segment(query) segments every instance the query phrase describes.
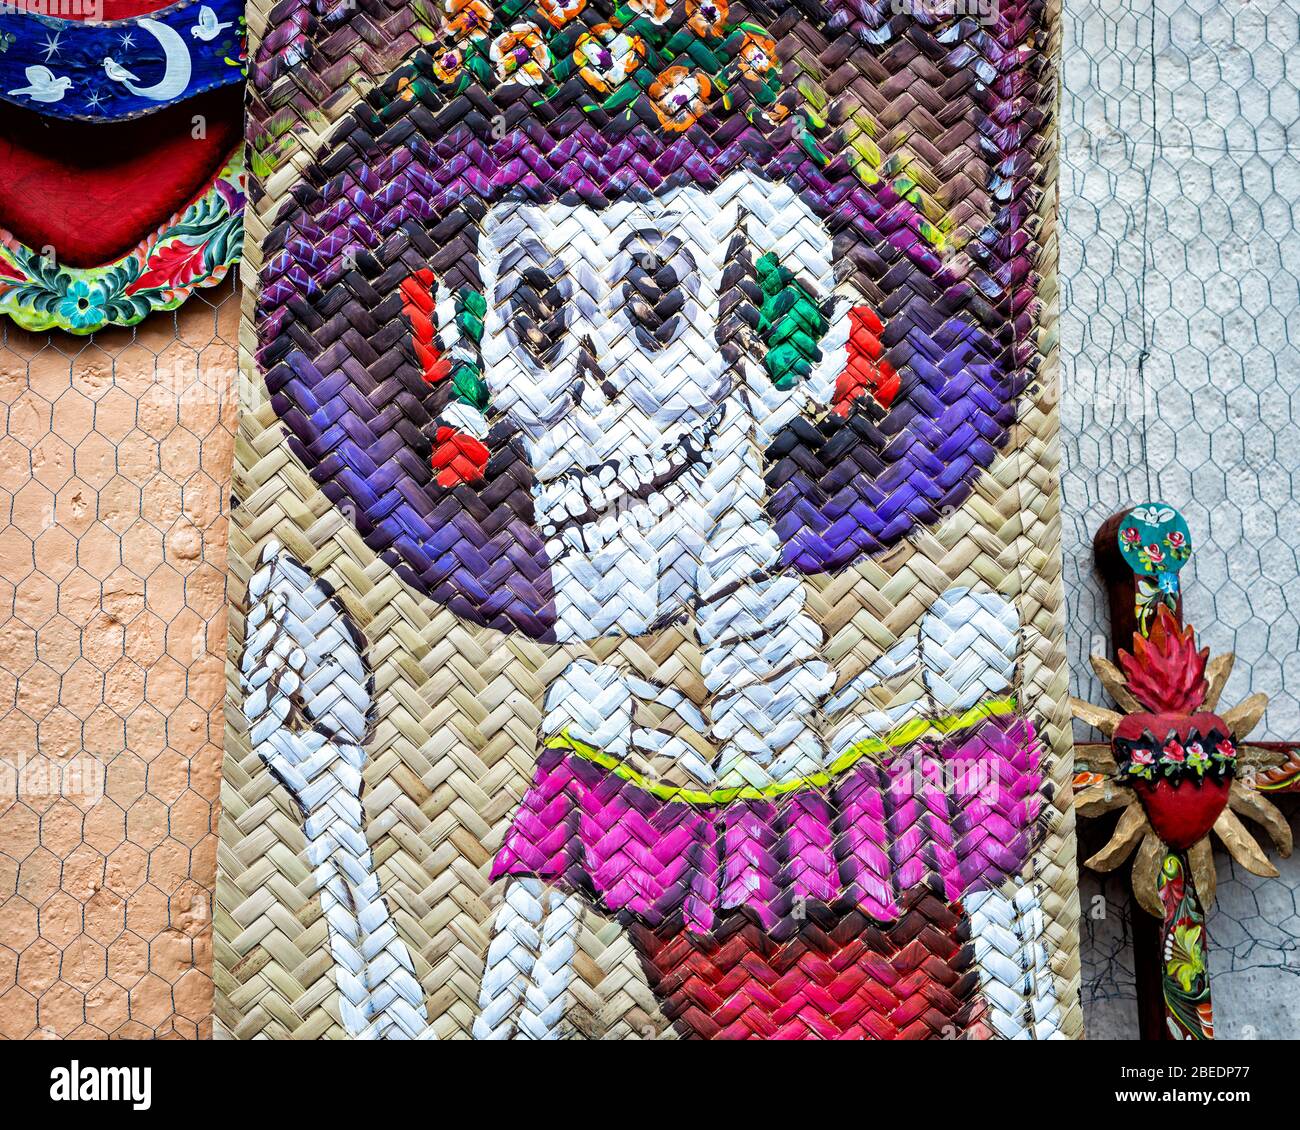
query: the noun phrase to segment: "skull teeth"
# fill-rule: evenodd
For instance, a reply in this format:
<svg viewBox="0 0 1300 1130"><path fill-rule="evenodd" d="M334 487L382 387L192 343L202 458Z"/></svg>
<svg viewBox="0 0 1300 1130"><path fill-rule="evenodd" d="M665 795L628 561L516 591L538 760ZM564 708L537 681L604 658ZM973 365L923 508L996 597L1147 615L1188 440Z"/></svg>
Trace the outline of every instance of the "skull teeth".
<svg viewBox="0 0 1300 1130"><path fill-rule="evenodd" d="M556 551L582 548L589 551L608 541L616 531L618 512L624 509L646 512L651 519L660 516L685 492L675 491L671 500L664 494L688 468L702 463L725 412L721 407L708 419L663 445L654 456L642 452L613 458L593 467L570 470L543 486L538 496L538 508L543 519L543 534ZM575 539L575 528L594 527ZM635 524L643 525L639 515Z"/></svg>

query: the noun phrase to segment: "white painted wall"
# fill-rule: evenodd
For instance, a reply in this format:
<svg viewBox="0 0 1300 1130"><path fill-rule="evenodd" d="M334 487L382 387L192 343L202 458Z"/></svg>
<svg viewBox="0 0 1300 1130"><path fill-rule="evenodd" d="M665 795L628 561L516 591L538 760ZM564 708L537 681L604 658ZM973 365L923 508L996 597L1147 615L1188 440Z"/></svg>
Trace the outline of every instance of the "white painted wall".
<svg viewBox="0 0 1300 1130"><path fill-rule="evenodd" d="M1259 736L1300 740L1300 234L1300 0L1064 0L1060 260L1065 581L1070 613L1069 654L1074 694L1104 702L1085 656L1108 648L1106 603L1092 570L1091 534L1120 505L1160 497L1183 510L1197 548L1184 574L1186 614L1213 651L1236 650L1238 663L1223 702L1264 690L1272 700ZM1300 1034L1300 922L1295 914L1300 862L1283 863L1283 879L1262 882L1222 864L1220 906L1210 922L1216 1017L1222 1035L1295 1036ZM1131 1035L1131 985L1106 962L1106 931L1119 925L1113 916L1086 950L1085 996L1095 1000L1086 1018L1095 1034ZM1085 907L1096 886L1085 880Z"/></svg>

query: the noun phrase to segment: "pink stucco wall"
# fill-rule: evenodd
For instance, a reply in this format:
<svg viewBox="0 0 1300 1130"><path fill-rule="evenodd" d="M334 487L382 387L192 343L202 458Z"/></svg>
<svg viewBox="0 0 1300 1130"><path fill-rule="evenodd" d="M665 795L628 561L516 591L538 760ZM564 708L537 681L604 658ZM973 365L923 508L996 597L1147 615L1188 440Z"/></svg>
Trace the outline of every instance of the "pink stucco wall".
<svg viewBox="0 0 1300 1130"><path fill-rule="evenodd" d="M195 297L175 316L154 316L136 331L104 332L92 340L8 331L0 342L0 842L0 1036L13 1038L68 1036L207 1036L211 1025L211 921L226 633L225 572L236 383L237 294L227 286Z"/></svg>

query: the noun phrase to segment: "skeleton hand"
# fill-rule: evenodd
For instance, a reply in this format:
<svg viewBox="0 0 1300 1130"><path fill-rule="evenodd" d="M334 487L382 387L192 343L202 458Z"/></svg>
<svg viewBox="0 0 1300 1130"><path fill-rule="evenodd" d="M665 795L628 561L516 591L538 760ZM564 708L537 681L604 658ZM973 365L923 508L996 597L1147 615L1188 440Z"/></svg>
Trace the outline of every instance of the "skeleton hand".
<svg viewBox="0 0 1300 1130"><path fill-rule="evenodd" d="M304 568L273 541L264 546L260 568L250 581L251 607L245 623L246 639L240 672L253 749L286 788L305 816L309 838L329 823L335 793L345 808L351 798L359 808L366 714L371 705L370 676L348 616Z"/></svg>
<svg viewBox="0 0 1300 1130"><path fill-rule="evenodd" d="M342 604L273 540L263 548L260 568L250 582L245 648L241 663L244 709L254 750L289 793L303 814L308 856L315 869L340 991L340 1009L346 1030L357 1038L424 1038L430 1034L421 990L408 950L397 934L380 890L364 828L361 772L366 755L362 744L372 703L372 680L362 652L361 638Z"/></svg>
<svg viewBox="0 0 1300 1130"><path fill-rule="evenodd" d="M861 740L883 737L914 716L956 716L990 699L1009 694L1014 685L1021 632L1032 632L1031 628L1022 629L1014 606L998 594L955 587L939 595L921 619L915 633L902 638L864 673L849 682L825 704L828 717L837 718L857 705L868 690L913 673L919 675L926 696L921 700L850 716L835 724L830 741L830 754L835 758Z"/></svg>

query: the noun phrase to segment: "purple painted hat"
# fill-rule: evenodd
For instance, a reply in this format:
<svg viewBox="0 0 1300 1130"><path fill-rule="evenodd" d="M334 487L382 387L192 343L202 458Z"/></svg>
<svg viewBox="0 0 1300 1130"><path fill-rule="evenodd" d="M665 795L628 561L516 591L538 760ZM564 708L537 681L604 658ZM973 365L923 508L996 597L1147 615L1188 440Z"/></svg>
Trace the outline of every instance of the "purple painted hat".
<svg viewBox="0 0 1300 1130"><path fill-rule="evenodd" d="M846 355L840 400L820 418L797 416L766 447L767 510L786 565L803 572L831 571L888 548L961 504L1009 436L1018 397L1032 379L1037 350L1033 230L1044 169L1034 161L1047 125L1027 91L1038 63L1011 47L1033 4L1004 1L995 24L949 18L927 37L943 54L920 60L907 44L909 21L934 19L867 2L763 4L557 2L498 4L453 0L437 41L419 50L342 122L325 156L305 173L268 240L258 305L259 355L275 409L312 477L411 587L477 624L554 639L555 613L550 560L534 520L532 471L509 421L494 412L473 351L450 351L418 291L433 278L452 297L462 342L482 334L485 303L478 265L478 225L498 201L563 202L602 210L618 199L655 197L688 184L710 189L738 170L790 186L833 235L838 289L859 295L830 314L880 329ZM888 74L933 71L934 136L896 137L861 91L888 88ZM971 199L939 204L909 171L908 152L945 162L948 183L968 183ZM889 376L888 389L852 378L855 359ZM484 422L477 436L457 430L467 411ZM461 459L482 474L448 473ZM955 177L952 162L965 154L966 176Z"/></svg>

